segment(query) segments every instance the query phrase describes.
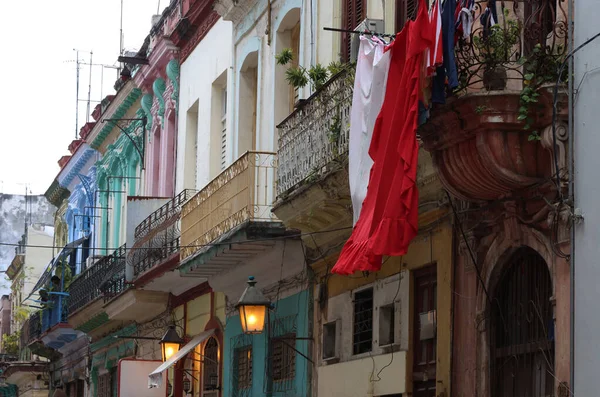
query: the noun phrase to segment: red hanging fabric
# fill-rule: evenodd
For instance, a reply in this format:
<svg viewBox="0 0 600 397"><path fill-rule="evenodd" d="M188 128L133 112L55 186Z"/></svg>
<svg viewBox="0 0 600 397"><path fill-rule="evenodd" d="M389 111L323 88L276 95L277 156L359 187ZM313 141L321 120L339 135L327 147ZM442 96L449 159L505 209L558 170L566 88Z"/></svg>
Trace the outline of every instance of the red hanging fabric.
<svg viewBox="0 0 600 397"><path fill-rule="evenodd" d="M424 2L420 1L418 14L415 21L409 21L390 46L391 60L384 102L375 126L369 153L374 162L370 174L369 184L359 219L350 238L346 243L332 272L340 274L351 274L357 271L378 271L381 267L382 255L398 256L406 254L409 244L416 235L418 226L418 191L416 185L416 176L418 149L416 134L418 115L418 104L421 97L421 81L423 72L426 68L425 50L433 44L434 40L427 10Z"/></svg>

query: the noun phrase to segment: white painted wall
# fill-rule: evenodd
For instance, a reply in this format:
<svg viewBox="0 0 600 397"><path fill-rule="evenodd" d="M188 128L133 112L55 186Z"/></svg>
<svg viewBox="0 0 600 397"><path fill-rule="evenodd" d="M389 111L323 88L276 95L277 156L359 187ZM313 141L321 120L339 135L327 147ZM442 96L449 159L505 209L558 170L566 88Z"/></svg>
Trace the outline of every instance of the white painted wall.
<svg viewBox="0 0 600 397"><path fill-rule="evenodd" d="M27 297L39 279L47 265L52 259L54 250L42 247L47 246L53 246L54 227L33 225L28 228L27 244L23 269L26 275L25 284L22 290L23 300ZM32 301L27 303L33 304Z"/></svg>
<svg viewBox="0 0 600 397"><path fill-rule="evenodd" d="M600 318L596 315L600 294L598 283L600 279L600 267L598 261L600 254L600 237L598 201L600 194L600 186L597 175L600 162L597 151L600 146L600 135L597 130L600 123L600 113L597 109L600 101L600 75L597 70L600 66L600 37L577 52L574 58L575 66L574 87L578 89L574 104L574 156L575 208L581 208L584 219L583 223L576 227L575 238L575 299L574 366L574 393L579 396L596 395L598 387L596 381L597 369L600 365L600 345L597 341L600 330ZM598 22L600 11L596 0L579 0L574 2L575 27L574 38L576 47L599 32Z"/></svg>
<svg viewBox="0 0 600 397"><path fill-rule="evenodd" d="M227 77L227 82L231 81L230 77L232 32L231 22L220 19L210 30L186 60L182 63L180 71L180 88L177 149L176 192L180 192L184 188L199 189L206 185L212 178L210 167L211 150L220 150L220 143L211 142L211 111L213 83L224 73ZM197 164L186 162L185 154L186 148L186 132L189 126L194 120L188 120L188 111L197 101L197 139L198 143ZM195 184L184 183L184 173L191 167L197 167L197 179ZM228 118L227 129L231 130L231 122ZM232 156L228 154L228 163L230 163ZM230 144L227 151L231 151Z"/></svg>
<svg viewBox="0 0 600 397"><path fill-rule="evenodd" d="M381 396L406 392L406 383L404 374L406 373L406 352L394 352L392 358L392 353L359 359L329 366L322 366L318 368L318 396L337 397L352 397ZM379 377L376 375L380 372Z"/></svg>

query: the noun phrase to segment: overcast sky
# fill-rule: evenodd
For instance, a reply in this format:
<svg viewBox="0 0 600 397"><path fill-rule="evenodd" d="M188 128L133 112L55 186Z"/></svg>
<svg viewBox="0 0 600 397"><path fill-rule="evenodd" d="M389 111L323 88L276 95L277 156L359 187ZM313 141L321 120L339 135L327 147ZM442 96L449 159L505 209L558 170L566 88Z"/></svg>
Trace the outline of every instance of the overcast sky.
<svg viewBox="0 0 600 397"><path fill-rule="evenodd" d="M79 49L81 58L88 64L91 49L93 53L93 63L115 65L119 52L120 0L63 0L59 1L37 0L23 1L7 0L1 2L3 19L0 27L2 91L0 104L0 193L24 193L26 183L34 194L43 194L53 181L59 170L57 162L62 155L68 154L67 146L75 138L76 52L72 49ZM160 13L171 0L124 0L123 22L124 49L139 49L150 30L151 18L160 5ZM114 92L113 85L116 78L116 70L94 66L92 72L91 100L95 100ZM79 97L87 101L90 69L88 65L81 65ZM86 121L87 103L79 102L79 129ZM104 68L104 85L100 83ZM95 106L97 102L92 102L91 109Z"/></svg>

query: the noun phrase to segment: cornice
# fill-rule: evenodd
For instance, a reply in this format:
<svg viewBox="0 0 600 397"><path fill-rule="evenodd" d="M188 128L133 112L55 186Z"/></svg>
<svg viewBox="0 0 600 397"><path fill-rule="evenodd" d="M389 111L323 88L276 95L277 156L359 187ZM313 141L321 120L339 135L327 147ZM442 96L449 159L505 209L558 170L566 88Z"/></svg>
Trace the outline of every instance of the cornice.
<svg viewBox="0 0 600 397"><path fill-rule="evenodd" d="M256 4L257 0L215 0L214 4L214 8L217 13L222 16L224 20L231 21L235 25L239 24L243 18L247 15L255 4Z"/></svg>
<svg viewBox="0 0 600 397"><path fill-rule="evenodd" d="M133 82L130 79L119 91L114 99L110 104L108 108L104 113L102 118L123 118L127 112L139 98L142 92L139 88L135 87ZM114 125L111 123L102 123L97 123L88 137L88 144L94 149L99 150L109 134L114 129Z"/></svg>
<svg viewBox="0 0 600 397"><path fill-rule="evenodd" d="M70 193L69 190L59 184L59 182L55 179L47 190L44 195L48 201L56 207L59 207L64 200L69 197Z"/></svg>
<svg viewBox="0 0 600 397"><path fill-rule="evenodd" d="M180 63L183 63L197 45L206 35L212 26L219 20L220 16L213 8L217 3L213 0L196 0L182 18L180 18L171 35L171 39L176 46L180 48Z"/></svg>
<svg viewBox="0 0 600 397"><path fill-rule="evenodd" d="M69 189L70 185L74 179L82 170L92 157L96 151L85 143L80 146L71 159L67 165L61 170L56 178L61 186L65 188Z"/></svg>

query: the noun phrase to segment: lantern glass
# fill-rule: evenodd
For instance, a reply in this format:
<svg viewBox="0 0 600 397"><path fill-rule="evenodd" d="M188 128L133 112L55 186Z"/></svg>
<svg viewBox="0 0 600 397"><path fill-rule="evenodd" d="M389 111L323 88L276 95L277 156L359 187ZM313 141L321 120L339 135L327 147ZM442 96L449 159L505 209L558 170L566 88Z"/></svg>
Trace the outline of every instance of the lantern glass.
<svg viewBox="0 0 600 397"><path fill-rule="evenodd" d="M186 375L183 380L183 390L185 393L189 393L191 389L191 381Z"/></svg>
<svg viewBox="0 0 600 397"><path fill-rule="evenodd" d="M177 333L174 326L170 326L169 328L159 343L160 343L161 347L163 362L168 360L179 351L181 345L184 341Z"/></svg>
<svg viewBox="0 0 600 397"><path fill-rule="evenodd" d="M179 343L167 342L166 342L162 344L162 348L163 362L168 360L175 354L179 351L180 345Z"/></svg>
<svg viewBox="0 0 600 397"><path fill-rule="evenodd" d="M239 307L240 317L242 329L245 334L259 334L263 332L265 324L265 320L267 307L264 305L240 305Z"/></svg>

